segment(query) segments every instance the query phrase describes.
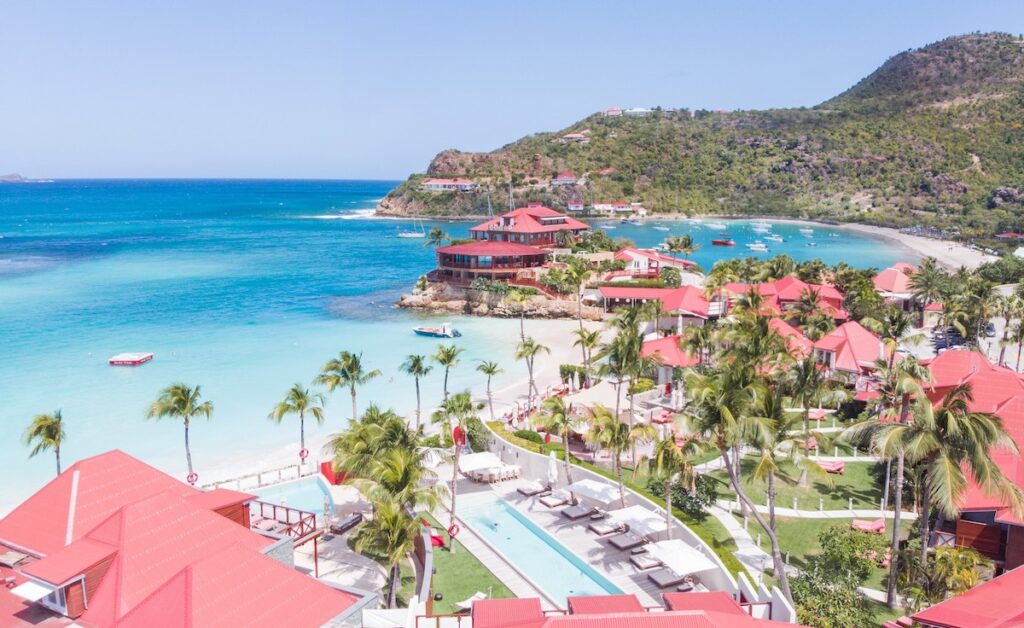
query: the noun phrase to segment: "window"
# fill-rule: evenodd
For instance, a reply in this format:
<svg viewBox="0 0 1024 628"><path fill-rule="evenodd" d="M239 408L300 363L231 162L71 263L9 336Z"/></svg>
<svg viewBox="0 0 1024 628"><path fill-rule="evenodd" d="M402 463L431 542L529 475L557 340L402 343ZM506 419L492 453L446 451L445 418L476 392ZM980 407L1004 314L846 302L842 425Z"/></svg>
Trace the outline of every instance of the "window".
<svg viewBox="0 0 1024 628"><path fill-rule="evenodd" d="M65 592L63 588L60 588L53 591L45 597L40 600L43 605L62 614L67 613L66 604Z"/></svg>

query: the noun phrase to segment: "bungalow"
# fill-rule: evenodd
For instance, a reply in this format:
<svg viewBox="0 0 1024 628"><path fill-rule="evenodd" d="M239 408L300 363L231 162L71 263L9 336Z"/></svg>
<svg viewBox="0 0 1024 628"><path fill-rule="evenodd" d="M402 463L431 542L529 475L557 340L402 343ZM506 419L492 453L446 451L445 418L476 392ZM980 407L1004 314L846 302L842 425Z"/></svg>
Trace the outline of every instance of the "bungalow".
<svg viewBox="0 0 1024 628"><path fill-rule="evenodd" d="M542 248L518 243L487 240L458 244L440 247L436 250L437 266L431 277L434 281L441 281L458 284L467 284L478 278L507 281L520 277L524 270L541 268L547 260L548 252Z"/></svg>
<svg viewBox="0 0 1024 628"><path fill-rule="evenodd" d="M562 144L575 143L580 143L584 144L589 143L589 132L579 132L577 133L570 133L556 138L556 141Z"/></svg>
<svg viewBox="0 0 1024 628"><path fill-rule="evenodd" d="M654 113L653 109L648 108L638 107L627 109L622 112L626 116L639 117L643 117L648 116Z"/></svg>
<svg viewBox="0 0 1024 628"><path fill-rule="evenodd" d="M875 371L877 361L885 356L884 345L879 337L855 321L849 321L837 327L814 343L813 347L816 361L831 373L841 372L857 376L866 375Z"/></svg>
<svg viewBox="0 0 1024 628"><path fill-rule="evenodd" d="M912 619L925 628L972 628L989 627L993 628L1019 626L1022 614L1022 605L1019 597L1024 588L1024 567L1013 569L990 581L981 584L964 593L929 607L913 615Z"/></svg>
<svg viewBox="0 0 1024 628"><path fill-rule="evenodd" d="M820 309L838 321L844 321L849 317L843 306L843 294L831 284L812 284L805 282L794 276L788 276L775 281L756 284L738 283L728 283L722 287L722 297L729 306L751 289L755 289L764 299L765 310L779 314L786 314L809 292L817 293L817 302Z"/></svg>
<svg viewBox="0 0 1024 628"><path fill-rule="evenodd" d="M444 178L427 178L421 184L421 188L428 191L440 192L443 191L472 191L475 187L475 183L469 179L459 178L450 179Z"/></svg>
<svg viewBox="0 0 1024 628"><path fill-rule="evenodd" d="M551 185L556 187L563 186L575 186L577 182L577 177L570 171L559 171L551 181Z"/></svg>
<svg viewBox="0 0 1024 628"><path fill-rule="evenodd" d="M117 450L78 461L0 520L0 577L16 586L0 589L0 624L7 626L36 625L69 625L71 620L90 626L134 626L171 625L187 627L214 625L316 625L343 621L361 606L359 595L320 582L292 569L294 537L252 529L250 509L259 504L254 496L223 489L204 492L187 485ZM289 508L289 515L303 512ZM313 524L314 535L322 535Z"/></svg>
<svg viewBox="0 0 1024 628"><path fill-rule="evenodd" d="M625 272L628 277L656 278L660 276L661 269L669 267L678 269L684 272L688 271L697 264L687 259L679 258L650 249L642 249L627 247L615 253L614 259L626 263Z"/></svg>
<svg viewBox="0 0 1024 628"><path fill-rule="evenodd" d="M910 311L914 303L913 292L911 285L911 276L916 272L916 268L912 264L900 262L876 274L872 280L876 291L887 301L898 306L904 311Z"/></svg>
<svg viewBox="0 0 1024 628"><path fill-rule="evenodd" d="M567 210L570 212L580 212L584 211L585 207L584 203L581 201L568 201L567 204Z"/></svg>
<svg viewBox="0 0 1024 628"><path fill-rule="evenodd" d="M970 411L996 414L1002 421L1004 427L1018 445L1024 445L1024 377L1009 369L991 364L980 352L965 350L947 350L927 364L933 378L927 395L933 403L940 404L952 388L963 383L970 386L973 398L969 403ZM960 517L954 521L938 520L930 543L936 546L970 547L995 561L997 568L1008 570L1024 565L1024 523L998 495L989 495L970 480L968 490L960 507ZM992 456L1004 475L1020 487L1024 488L1024 462L1019 454L1006 450L994 450Z"/></svg>
<svg viewBox="0 0 1024 628"><path fill-rule="evenodd" d="M664 314L651 331L673 329L676 334L682 334L684 328L691 325L702 326L708 318L717 314L705 296L703 290L697 286L687 285L676 288L647 288L603 285L598 288L598 294L605 309L609 311L618 307L632 305L654 301L659 301Z"/></svg>
<svg viewBox="0 0 1024 628"><path fill-rule="evenodd" d="M512 242L546 248L560 246L564 237L577 237L589 229L588 225L576 219L535 202L531 202L525 207L521 207L470 228L470 237L475 240L486 240L498 242Z"/></svg>
<svg viewBox="0 0 1024 628"><path fill-rule="evenodd" d="M792 357L798 360L802 360L811 354L814 348L813 342L799 329L780 318L774 317L769 320L769 328L783 338Z"/></svg>
<svg viewBox="0 0 1024 628"><path fill-rule="evenodd" d="M607 117L619 117L623 115L623 111L620 107L616 106L612 106L607 109L604 114Z"/></svg>
<svg viewBox="0 0 1024 628"><path fill-rule="evenodd" d="M659 362L657 384L661 386L675 381L675 368L688 368L700 364L700 358L681 348L680 344L684 336L674 334L644 342L641 349L641 357L650 358Z"/></svg>

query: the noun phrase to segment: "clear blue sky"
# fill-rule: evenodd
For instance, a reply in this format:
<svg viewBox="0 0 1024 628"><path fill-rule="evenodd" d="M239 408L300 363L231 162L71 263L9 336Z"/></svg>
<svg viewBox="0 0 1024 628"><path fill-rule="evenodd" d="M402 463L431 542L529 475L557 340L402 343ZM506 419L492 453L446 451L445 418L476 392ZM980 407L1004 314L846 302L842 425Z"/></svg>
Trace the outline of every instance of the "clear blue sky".
<svg viewBox="0 0 1024 628"><path fill-rule="evenodd" d="M43 177L255 177L400 178L424 167L439 149L490 150L535 131L556 130L608 105L749 108L813 105L847 88L894 53L952 35L979 30L1024 33L1024 1L724 1L694 3L629 1L397 2L366 0L118 2L103 0L7 0L0 7L0 171Z"/></svg>

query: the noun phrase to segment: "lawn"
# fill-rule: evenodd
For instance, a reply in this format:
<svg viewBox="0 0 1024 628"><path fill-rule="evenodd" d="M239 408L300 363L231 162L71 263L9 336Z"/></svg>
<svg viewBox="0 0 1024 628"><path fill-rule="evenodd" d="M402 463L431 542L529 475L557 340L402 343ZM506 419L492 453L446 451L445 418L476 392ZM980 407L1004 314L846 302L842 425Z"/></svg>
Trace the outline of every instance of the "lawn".
<svg viewBox="0 0 1024 628"><path fill-rule="evenodd" d="M699 520L677 509L673 509L673 514L714 550L727 569L735 575L746 570L733 554L737 547L734 540L723 525L716 519L709 515ZM560 443L553 443L545 445L535 443L514 436L499 422L489 422L488 425L494 432L507 441L530 451L543 454L553 450L561 454L563 449ZM634 480L631 472L626 472L624 478L626 486L657 503L663 502L645 489L641 474ZM609 469L598 466L571 456L571 461L578 466L592 471L617 482L613 472Z"/></svg>
<svg viewBox="0 0 1024 628"><path fill-rule="evenodd" d="M824 508L828 510L847 509L851 497L855 509L878 509L882 496L884 465L872 462L846 462L844 475L828 474L831 485L824 478L810 477L806 487L797 486L799 471L792 468L784 469L784 474L776 477L776 507L792 508L794 497L800 510L819 510L820 500L824 500ZM766 504L766 483L751 477L757 459L749 455L742 460L743 486L749 498L756 504ZM735 494L731 489L725 470L717 470L708 475L722 482L721 492L724 498L735 499Z"/></svg>
<svg viewBox="0 0 1024 628"><path fill-rule="evenodd" d="M434 548L433 559L436 572L432 577L432 595L443 594L443 600L432 602L432 614L450 614L460 611L453 605L468 598L478 591L483 591L493 598L510 598L515 596L496 576L457 541L454 541L455 553ZM444 528L429 514L419 514L436 528Z"/></svg>

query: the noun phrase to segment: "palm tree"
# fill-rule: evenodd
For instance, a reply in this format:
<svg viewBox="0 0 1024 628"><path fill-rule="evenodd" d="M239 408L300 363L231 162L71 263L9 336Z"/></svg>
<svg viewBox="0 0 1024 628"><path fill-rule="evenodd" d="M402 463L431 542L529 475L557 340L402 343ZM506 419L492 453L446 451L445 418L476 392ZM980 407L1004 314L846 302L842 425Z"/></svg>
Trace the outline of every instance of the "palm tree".
<svg viewBox="0 0 1024 628"><path fill-rule="evenodd" d="M588 280L592 274L591 270L581 263L570 263L564 273L564 280L567 285L573 288L576 296L577 306L577 317L580 329L583 329L582 316L582 300L584 289ZM572 260L578 259L576 258L569 258Z"/></svg>
<svg viewBox="0 0 1024 628"><path fill-rule="evenodd" d="M504 301L509 304L519 313L520 321L520 340L523 341L526 339L525 332L525 318L526 306L531 301L532 297L521 290L513 289L504 297Z"/></svg>
<svg viewBox="0 0 1024 628"><path fill-rule="evenodd" d="M461 432L465 433L468 422L475 417L479 407L472 402L470 392L467 390L453 395L443 401L440 407L433 415L433 422L443 424L446 433L452 434L455 427L459 428ZM455 525L456 519L457 485L459 470L459 460L462 447L455 443L453 458L453 472L450 490L451 499L450 516L450 525ZM453 543L450 551L455 552L455 547Z"/></svg>
<svg viewBox="0 0 1024 628"><path fill-rule="evenodd" d="M1011 320L1020 317L1024 308L1024 303L1018 295L1011 295L1010 296L1001 298L998 302L998 312L1004 321L1004 326L1002 338L1000 342L1000 351L998 361L998 365L1005 365L1005 354L1007 347L1010 343Z"/></svg>
<svg viewBox="0 0 1024 628"><path fill-rule="evenodd" d="M169 418L179 420L183 423L184 428L185 446L189 482L194 484L197 478L193 466L189 440L190 421L201 416L209 420L215 408L211 401L201 401L201 391L200 386L191 387L183 383L175 383L162 390L159 396L147 409L146 419L154 419Z"/></svg>
<svg viewBox="0 0 1024 628"><path fill-rule="evenodd" d="M66 437L61 411L59 409L50 414L40 414L36 415L24 434L23 438L25 445L32 447L29 456L33 457L44 451L53 451L56 459L57 475L61 474L61 467L60 448Z"/></svg>
<svg viewBox="0 0 1024 628"><path fill-rule="evenodd" d="M337 358L330 360L322 367L320 375L316 378L315 382L325 386L332 394L337 387L348 387L350 392L352 408L352 421L358 417L357 406L357 387L365 384L382 374L380 370L376 369L365 371L361 359L363 355L342 350Z"/></svg>
<svg viewBox="0 0 1024 628"><path fill-rule="evenodd" d="M356 478L372 478L376 462L389 451L394 449L413 451L417 450L419 431L411 429L404 419L391 410L383 410L372 403L357 421L350 423L347 429L333 435L323 449L332 454L337 468Z"/></svg>
<svg viewBox="0 0 1024 628"><path fill-rule="evenodd" d="M477 371L486 375L486 390L488 401L489 412L491 421L495 422L495 417L493 405L493 398L491 386L492 377L500 374L504 372L497 362L491 361L482 361L477 367Z"/></svg>
<svg viewBox="0 0 1024 628"><path fill-rule="evenodd" d="M593 352L600 344L601 340L601 332L598 330L589 330L585 328L581 328L573 331L575 338L573 345L581 348L586 386L589 388L592 384L591 375L591 371Z"/></svg>
<svg viewBox="0 0 1024 628"><path fill-rule="evenodd" d="M426 468L423 463L426 452L421 448L392 447L382 451L373 460L366 477L357 480L356 485L373 503L382 499L392 499L403 505L407 510L424 509L430 511L436 508L440 502L438 487L434 482L436 475L432 470Z"/></svg>
<svg viewBox="0 0 1024 628"><path fill-rule="evenodd" d="M585 437L586 441L600 449L606 449L610 452L618 484L621 505L625 508L625 494L621 458L623 453L641 443L648 442L655 438L656 432L652 426L645 423L641 423L631 426L622 422L603 405L595 403L589 410L589 417L590 427Z"/></svg>
<svg viewBox="0 0 1024 628"><path fill-rule="evenodd" d="M322 394L314 393L297 382L288 392L283 400L275 405L268 418L280 424L285 416L289 414L296 414L300 422L300 462L305 462L304 452L306 453L304 424L307 413L321 426L324 420L323 407L325 402Z"/></svg>
<svg viewBox="0 0 1024 628"><path fill-rule="evenodd" d="M704 325L691 325L686 328L679 342L680 348L698 359L697 366L699 368L704 367L706 359L709 355L712 344L714 330L712 326L706 324Z"/></svg>
<svg viewBox="0 0 1024 628"><path fill-rule="evenodd" d="M439 247L451 238L439 227L432 227L429 231L425 242L425 246Z"/></svg>
<svg viewBox="0 0 1024 628"><path fill-rule="evenodd" d="M910 276L910 288L915 299L923 305L941 301L943 298L948 280L948 275L937 263L936 259L932 257L926 257L919 265L917 271Z"/></svg>
<svg viewBox="0 0 1024 628"><path fill-rule="evenodd" d="M453 344L447 345L438 345L437 351L433 357L434 361L444 368L443 393L443 397L446 401L449 397L448 388L448 382L450 370L459 365L459 357L464 349Z"/></svg>
<svg viewBox="0 0 1024 628"><path fill-rule="evenodd" d="M774 570L781 590L788 600L793 600L776 532L761 515L746 493L739 476L738 465L731 460L731 455L743 442L746 435L763 432L767 429L766 421L751 415L754 401L759 395L758 388L749 378L749 371L734 364L724 364L705 374L690 372L685 380L690 399L683 417L682 433L691 438L704 439L719 450L733 490L769 538Z"/></svg>
<svg viewBox="0 0 1024 628"><path fill-rule="evenodd" d="M677 442L674 435L670 433L666 438L656 440L652 457L648 460L649 470L652 476L662 479L665 498L666 537L671 538L673 511L673 505L672 501L674 485L679 482L691 492L694 492L697 474L688 457L699 449L699 441L687 439L682 447Z"/></svg>
<svg viewBox="0 0 1024 628"><path fill-rule="evenodd" d="M548 434L554 434L560 437L563 444L565 473L569 486L573 483L571 472L569 441L570 435L577 431L581 421L573 415L571 403L567 405L564 398L560 396L551 396L541 404L541 410L531 418L536 425L543 427Z"/></svg>
<svg viewBox="0 0 1024 628"><path fill-rule="evenodd" d="M813 437L817 442L821 442L820 438L811 434L810 427L810 412L812 407L826 405L837 406L848 398L848 394L845 388L836 385L830 378L826 377L818 365L813 354L799 361L789 369L786 387L802 410L802 419L804 440L809 443ZM798 482L798 486L807 486L808 470L806 466L802 471Z"/></svg>
<svg viewBox="0 0 1024 628"><path fill-rule="evenodd" d="M904 445L908 460L921 466L920 534L922 541L922 564L927 561L930 503L932 499L945 518L954 519L960 515L959 505L968 487L965 469L969 469L974 482L988 494L999 496L1003 503L1011 504L1015 512L1020 513L1024 504L1020 489L1003 475L999 467L993 460L990 453L994 448L1018 454L1017 444L1005 430L998 416L970 411L973 395L969 384L961 384L951 389L938 407L934 409L927 399L920 399L915 408L910 424L888 427Z"/></svg>
<svg viewBox="0 0 1024 628"><path fill-rule="evenodd" d="M534 366L536 357L542 353L550 353L550 349L544 345L540 344L531 337L527 337L526 339L520 342L516 349L515 356L516 360L523 360L526 364L528 371L528 388L531 392L531 396L540 396L535 383L534 376Z"/></svg>
<svg viewBox="0 0 1024 628"><path fill-rule="evenodd" d="M694 243L693 239L688 233L681 236L671 236L665 240L665 246L666 250L674 255L682 254L687 258L701 247Z"/></svg>
<svg viewBox="0 0 1024 628"><path fill-rule="evenodd" d="M898 410L898 424L907 425L913 399L925 396L921 382L930 381L930 372L911 355L890 365L883 359L876 362L876 370L882 384L879 390L883 413L890 414ZM898 432L884 431L881 437L874 439L874 445L882 457L890 460L895 459L897 463L893 497L894 513L891 543L893 551L886 591L888 605L894 609L896 605L896 582L899 552L900 528L904 479L905 449ZM874 418L853 425L842 433L841 438L850 442L858 442L878 429L878 424Z"/></svg>
<svg viewBox="0 0 1024 628"><path fill-rule="evenodd" d="M385 499L374 503L373 517L361 525L352 535L354 548L361 553L379 556L388 566L389 573L387 589L388 608L396 607L396 598L400 577L400 563L414 550L416 538L420 535L420 526L417 520L409 515L404 505L395 500Z"/></svg>
<svg viewBox="0 0 1024 628"><path fill-rule="evenodd" d="M1015 367L1015 371L1019 372L1022 354L1022 350L1024 350L1024 319L1022 319L1013 324L1012 328L1010 331L1009 341L1017 345L1017 353Z"/></svg>
<svg viewBox="0 0 1024 628"><path fill-rule="evenodd" d="M400 371L414 378L416 394L416 429L419 430L421 423L421 402L420 379L426 376L431 372L433 367L429 365L427 356L414 354L410 354L400 367Z"/></svg>

